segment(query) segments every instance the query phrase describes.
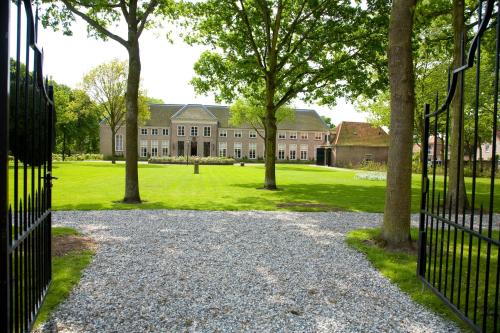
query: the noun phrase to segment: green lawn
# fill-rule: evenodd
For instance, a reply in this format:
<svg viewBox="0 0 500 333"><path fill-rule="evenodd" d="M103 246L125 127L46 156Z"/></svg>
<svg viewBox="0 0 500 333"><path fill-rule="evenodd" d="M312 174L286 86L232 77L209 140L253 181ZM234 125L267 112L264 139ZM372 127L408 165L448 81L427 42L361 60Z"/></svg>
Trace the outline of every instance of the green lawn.
<svg viewBox="0 0 500 333"><path fill-rule="evenodd" d="M44 322L48 319L50 315L63 300L67 298L74 287L80 280L83 270L91 261L94 252L90 250L81 250L77 251L72 251L62 256L54 256L52 259L52 281L45 299L36 320L35 327ZM75 229L63 227L54 227L51 234L55 237L69 235L80 235Z"/></svg>
<svg viewBox="0 0 500 333"><path fill-rule="evenodd" d="M277 164L277 181L280 191L263 191L264 165L226 166L200 166L200 175L193 175L193 166L177 165L152 165L140 164L139 169L141 199L145 202L140 205L127 205L119 202L123 197L124 191L125 169L123 164L112 165L111 163L91 162L56 162L54 166L53 174L60 179L54 180L53 195L53 208L57 210L128 209L140 208L149 209L241 210L275 210L318 211L337 210L383 212L385 196L385 181L356 179L356 174L363 171L340 169L330 169L311 166ZM413 178L413 187L412 198L414 211L418 210L420 198L420 176L416 174ZM478 184L478 200L486 200L488 187L487 179L481 179ZM500 201L497 199L497 211L500 211Z"/></svg>
<svg viewBox="0 0 500 333"><path fill-rule="evenodd" d="M374 241L380 233L380 229L361 229L352 231L347 236L347 243L366 255L368 260L385 276L411 296L413 300L428 307L443 316L455 321L462 327L467 327L438 297L422 284L416 274L417 266L417 258L416 254L397 252L384 249L376 245ZM463 242L464 246L462 264L464 269L461 280L459 272L462 233L457 231L457 255L454 259L452 252L454 232L450 231L450 251L448 255L448 275L445 275L445 264L442 268L443 275L442 286L444 290L445 279L447 282L447 297L450 297L452 263L455 259L456 269L454 285L454 302L456 303L458 293L460 289L460 309L464 310L467 290L466 285L467 276L466 269L469 256L469 238L465 234ZM483 241L481 245L481 256L478 275L479 279L478 302L476 316L476 322L481 326L483 318L483 310L485 278L486 272L485 268L487 243ZM487 332L492 330L497 263L497 251L492 246L491 263L489 274L489 307L487 321ZM472 242L471 270L469 294L469 317L473 318L474 301L476 274L478 268L477 257L478 242L475 236ZM443 241L444 254L443 263L447 252L448 237L446 232ZM429 271L431 281L435 281L437 286L439 274L434 275L432 267ZM418 229L412 228L412 239L418 239ZM498 240L498 232L494 231L493 237ZM441 237L437 238L437 244L441 243ZM445 276L449 276L446 280Z"/></svg>

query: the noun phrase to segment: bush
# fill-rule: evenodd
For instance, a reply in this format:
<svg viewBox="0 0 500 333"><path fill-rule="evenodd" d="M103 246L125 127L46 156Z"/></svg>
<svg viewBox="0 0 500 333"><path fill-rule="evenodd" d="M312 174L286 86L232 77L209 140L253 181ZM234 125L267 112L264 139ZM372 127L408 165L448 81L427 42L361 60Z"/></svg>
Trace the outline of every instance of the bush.
<svg viewBox="0 0 500 333"><path fill-rule="evenodd" d="M187 161L186 157L182 156L176 156L172 157L168 156L163 156L161 157L154 157L149 159L149 164L184 164L188 163L193 165L196 160L199 164L206 165L230 165L235 164L236 160L232 158L218 157L190 157L188 161Z"/></svg>
<svg viewBox="0 0 500 333"><path fill-rule="evenodd" d="M362 162L359 168L359 169L369 171L384 171L384 173L387 169L387 167L385 163L378 162L372 161L366 161Z"/></svg>
<svg viewBox="0 0 500 333"><path fill-rule="evenodd" d="M95 160L103 160L103 155L99 154L94 154L82 153L84 154L80 154L66 155L64 160L67 161L76 161ZM53 161L63 161L62 154L53 154L52 157Z"/></svg>

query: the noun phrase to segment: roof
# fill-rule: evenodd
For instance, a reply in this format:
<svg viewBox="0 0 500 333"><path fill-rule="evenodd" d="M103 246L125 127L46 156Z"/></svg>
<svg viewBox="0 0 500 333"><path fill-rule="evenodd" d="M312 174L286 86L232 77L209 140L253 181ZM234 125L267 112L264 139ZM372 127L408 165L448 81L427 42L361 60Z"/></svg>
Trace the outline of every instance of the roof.
<svg viewBox="0 0 500 333"><path fill-rule="evenodd" d="M382 147L389 147L389 136L381 127L373 126L369 123L357 122L341 122L337 128L337 134L333 145L344 146L359 146Z"/></svg>
<svg viewBox="0 0 500 333"><path fill-rule="evenodd" d="M230 122L230 110L229 106L217 105L185 104L150 104L150 108L151 118L144 124L147 126L170 126L172 120L184 119L187 120L191 116L195 118L191 120L218 120L220 128L251 128L251 125L245 125L233 126ZM307 109L295 109L295 118L292 120L287 120L278 124L278 130L290 130L325 131L329 131L328 127L315 110Z"/></svg>

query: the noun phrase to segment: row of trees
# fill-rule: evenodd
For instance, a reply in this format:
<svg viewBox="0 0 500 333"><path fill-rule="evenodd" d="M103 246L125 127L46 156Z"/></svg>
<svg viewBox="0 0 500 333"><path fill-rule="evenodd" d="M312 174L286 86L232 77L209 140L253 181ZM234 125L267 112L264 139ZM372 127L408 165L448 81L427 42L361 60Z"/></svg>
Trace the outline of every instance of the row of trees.
<svg viewBox="0 0 500 333"><path fill-rule="evenodd" d="M417 0L369 0L361 2L348 0L238 0L177 3L166 0L139 1L65 0L50 0L44 22L54 27L62 27L67 34L76 15L86 21L91 35L98 38L114 40L124 46L129 53L126 93L127 155L125 202L140 202L137 168L137 126L139 115L139 87L141 66L139 48L139 38L144 30L167 20L179 20L188 30L185 39L189 44L211 45L211 50L203 53L195 65L195 76L191 82L198 93L214 93L217 101L234 103L235 122L249 122L263 129L266 155L265 189L277 188L275 174L275 157L277 122L287 117L289 106L295 99L331 105L340 97L373 101L366 106L381 123L390 127L391 135L388 169L388 185L383 235L386 240L394 244L408 243L409 237L412 143L422 137L422 105L437 90L446 90L445 60L452 56L456 68L460 62L461 35L467 36L465 21L475 8L462 0L422 0L417 4ZM458 146L458 118L460 96L456 96L452 106L451 145ZM451 177L464 171L454 167L463 158L462 152L451 156ZM126 23L127 31L126 38L113 33L111 28L117 28L120 21ZM458 184L450 183L450 196L463 187L463 176Z"/></svg>

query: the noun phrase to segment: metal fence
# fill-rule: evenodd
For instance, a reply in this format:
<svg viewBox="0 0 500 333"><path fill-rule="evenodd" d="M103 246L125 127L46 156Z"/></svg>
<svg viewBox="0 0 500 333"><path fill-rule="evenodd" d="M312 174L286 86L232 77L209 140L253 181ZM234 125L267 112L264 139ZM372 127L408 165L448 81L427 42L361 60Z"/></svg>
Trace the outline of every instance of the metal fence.
<svg viewBox="0 0 500 333"><path fill-rule="evenodd" d="M425 133L423 141L422 188L419 234L418 274L423 282L476 331L499 332L500 239L498 229L498 222L495 218L495 182L497 170L497 142L500 138L497 128L498 102L500 13L498 1L490 0L478 2L477 13L470 18L472 28L463 36L462 51L462 65L448 73L448 93L443 104L436 96L435 109L432 113L429 105L425 105ZM460 115L457 120L450 116L450 106L453 98L460 107ZM484 175L482 155L491 148L488 174ZM451 144L452 120L459 122L456 144ZM459 184L462 177L464 187L457 186L458 191L451 191L450 183ZM465 176L457 172L450 173L452 167L465 168ZM453 148L460 158L455 164L450 156ZM495 69L485 72L488 63ZM482 55L482 44L487 52ZM469 143L467 148L465 137Z"/></svg>
<svg viewBox="0 0 500 333"><path fill-rule="evenodd" d="M42 73L42 51L37 45L38 16L34 15L30 1L1 1L0 10L0 111L0 332L25 332L31 329L49 286L51 279L51 183L54 111L52 88L48 87ZM9 31L12 26L16 26L15 31Z"/></svg>

